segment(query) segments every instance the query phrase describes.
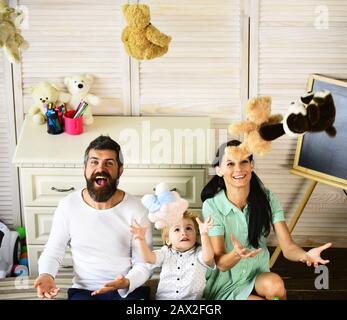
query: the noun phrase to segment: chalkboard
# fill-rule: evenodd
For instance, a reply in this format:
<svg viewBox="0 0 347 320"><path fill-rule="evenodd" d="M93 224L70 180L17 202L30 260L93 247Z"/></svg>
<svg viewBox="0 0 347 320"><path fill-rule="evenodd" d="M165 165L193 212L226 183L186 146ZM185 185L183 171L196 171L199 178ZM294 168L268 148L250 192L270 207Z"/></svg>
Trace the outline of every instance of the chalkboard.
<svg viewBox="0 0 347 320"><path fill-rule="evenodd" d="M329 137L325 132L313 133L306 133L298 139L298 141L292 173L296 174L321 182L336 186L347 190L347 82L319 75L311 75L308 82L307 91L329 90L332 94L334 100L336 111L336 116L334 126L337 132L334 138Z"/></svg>

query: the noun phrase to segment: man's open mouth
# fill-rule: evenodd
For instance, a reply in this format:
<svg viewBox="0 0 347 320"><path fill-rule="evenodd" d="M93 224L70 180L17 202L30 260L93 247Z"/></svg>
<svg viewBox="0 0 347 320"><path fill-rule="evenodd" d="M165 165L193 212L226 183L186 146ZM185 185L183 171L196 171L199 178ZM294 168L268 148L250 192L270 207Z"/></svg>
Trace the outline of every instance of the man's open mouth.
<svg viewBox="0 0 347 320"><path fill-rule="evenodd" d="M97 185L102 186L103 186L107 185L108 181L108 178L107 177L98 175L98 176L95 177L94 180L95 181Z"/></svg>

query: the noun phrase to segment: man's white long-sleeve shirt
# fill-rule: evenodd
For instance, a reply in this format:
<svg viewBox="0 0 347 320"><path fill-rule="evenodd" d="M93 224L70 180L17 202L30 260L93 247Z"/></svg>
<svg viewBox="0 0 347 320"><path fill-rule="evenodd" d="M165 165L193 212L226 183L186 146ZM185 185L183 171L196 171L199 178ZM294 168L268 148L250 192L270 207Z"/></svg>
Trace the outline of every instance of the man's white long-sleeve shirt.
<svg viewBox="0 0 347 320"><path fill-rule="evenodd" d="M39 274L47 273L55 277L64 256L67 244L70 243L74 271L73 288L79 288L93 291L99 289L119 275L123 275L130 280L129 288L118 290L119 294L124 297L141 285L151 276L150 268L144 262L141 256L138 241L134 240L129 228L135 219L142 225L149 223L146 210L137 198L126 193L122 201L113 208L102 210L93 209L82 199L82 190L72 193L61 200L55 212L49 239L39 260ZM152 234L149 228L146 235L146 240L150 248L152 247Z"/></svg>

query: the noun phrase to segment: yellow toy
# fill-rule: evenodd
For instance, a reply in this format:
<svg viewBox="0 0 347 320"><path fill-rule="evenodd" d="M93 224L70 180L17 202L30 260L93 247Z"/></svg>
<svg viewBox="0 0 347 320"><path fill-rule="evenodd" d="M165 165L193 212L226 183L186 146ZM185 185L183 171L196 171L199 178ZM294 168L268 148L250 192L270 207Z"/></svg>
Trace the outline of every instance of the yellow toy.
<svg viewBox="0 0 347 320"><path fill-rule="evenodd" d="M241 145L235 146L228 146L224 149L224 153L230 155L234 160L241 161L247 158L251 155L251 153L245 145L244 143L239 144ZM218 175L220 174L218 173L217 173Z"/></svg>
<svg viewBox="0 0 347 320"><path fill-rule="evenodd" d="M0 15L3 17L7 17L7 18L12 15L15 14L16 10L13 8L9 7L5 1L4 0L0 0Z"/></svg>
<svg viewBox="0 0 347 320"><path fill-rule="evenodd" d="M20 62L20 50L24 51L29 47L28 42L21 36L20 31L17 27L18 22L18 18L22 13L8 6L4 0L0 0L0 47L3 47L5 52L9 58L10 62Z"/></svg>
<svg viewBox="0 0 347 320"><path fill-rule="evenodd" d="M46 119L46 114L45 106L49 103L65 103L69 101L71 97L69 93L60 92L58 88L51 84L47 82L41 82L36 86L31 88L31 94L34 100L34 105L29 109L29 114L32 118L33 122L38 125L45 123Z"/></svg>
<svg viewBox="0 0 347 320"><path fill-rule="evenodd" d="M240 134L244 133L245 137L243 143L238 147L244 148L254 155L265 155L271 151L271 141L267 141L262 138L259 132L260 128L265 125L280 123L283 118L280 114L271 115L271 104L272 100L270 96L263 96L249 99L246 109L247 120L239 122L240 123L231 124L228 129L230 134Z"/></svg>
<svg viewBox="0 0 347 320"><path fill-rule="evenodd" d="M128 24L123 31L122 38L127 54L132 57L139 60L147 60L162 56L168 51L168 46L172 38L162 33L150 23L150 10L147 5L139 4L125 4L123 7L123 13Z"/></svg>

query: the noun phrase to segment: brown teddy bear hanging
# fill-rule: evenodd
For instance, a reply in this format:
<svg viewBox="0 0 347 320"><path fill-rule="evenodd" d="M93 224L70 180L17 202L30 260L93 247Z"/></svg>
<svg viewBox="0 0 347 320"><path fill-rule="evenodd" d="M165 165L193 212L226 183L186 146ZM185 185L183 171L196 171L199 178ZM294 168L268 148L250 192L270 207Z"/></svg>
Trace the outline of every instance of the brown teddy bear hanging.
<svg viewBox="0 0 347 320"><path fill-rule="evenodd" d="M256 155L264 155L271 151L271 142L263 139L260 134L259 131L262 126L268 125L272 125L277 124L281 122L283 117L279 114L271 115L271 104L272 100L270 96L263 96L249 99L247 103L246 110L247 120L239 122L240 123L231 124L228 129L230 134L245 134L245 138L243 142L240 146L240 148L243 148Z"/></svg>
<svg viewBox="0 0 347 320"><path fill-rule="evenodd" d="M279 114L271 115L271 97L267 96L252 98L248 101L246 109L247 120L229 125L229 134L245 134L245 138L241 145L237 147L240 154L246 154L265 155L271 151L271 142L285 134L289 136L296 137L302 135L307 132L321 132L325 131L330 137L336 136L336 130L333 125L335 120L336 111L334 101L330 92L325 90L314 92L310 92L300 98L303 103L292 103L282 123L283 116Z"/></svg>
<svg viewBox="0 0 347 320"><path fill-rule="evenodd" d="M147 5L139 4L125 4L123 7L123 13L128 24L122 32L122 40L129 56L139 60L147 60L162 56L168 51L168 46L172 38L162 33L150 23L150 10Z"/></svg>
<svg viewBox="0 0 347 320"><path fill-rule="evenodd" d="M283 121L283 123L263 126L259 132L263 139L267 141L272 141L285 134L289 136L296 137L305 133L306 132L320 132L324 131L331 137L335 137L336 133L336 130L334 126L336 111L334 102L331 92L325 90L314 92L310 92L301 97L301 103L292 103L289 108L288 112Z"/></svg>
<svg viewBox="0 0 347 320"><path fill-rule="evenodd" d="M4 52L6 53L8 58L10 62L14 63L14 62L18 63L21 59L20 52L28 49L29 45L27 41L23 38L21 34L21 30L19 29L20 21L22 17L22 12L13 8L8 6L4 0L0 0L0 48L4 47Z"/></svg>

